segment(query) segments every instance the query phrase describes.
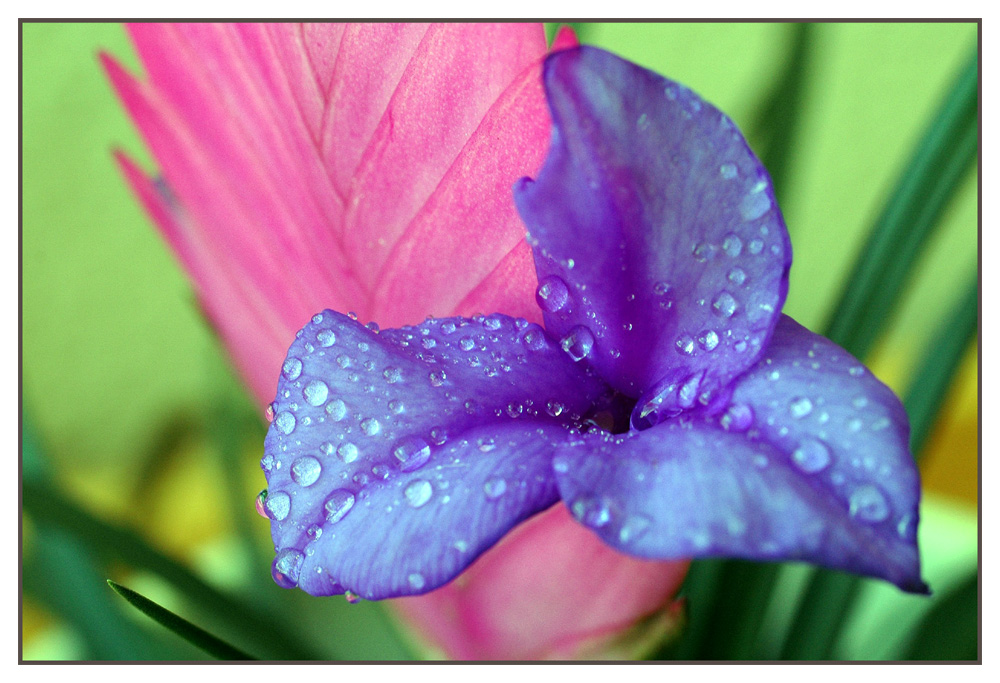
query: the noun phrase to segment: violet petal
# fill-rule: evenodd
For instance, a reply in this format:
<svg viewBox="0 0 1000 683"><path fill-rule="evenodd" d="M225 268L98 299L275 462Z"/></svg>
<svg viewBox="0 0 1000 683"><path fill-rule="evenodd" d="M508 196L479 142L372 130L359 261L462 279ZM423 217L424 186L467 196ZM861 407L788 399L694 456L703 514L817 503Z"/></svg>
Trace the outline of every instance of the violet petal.
<svg viewBox="0 0 1000 683"><path fill-rule="evenodd" d="M582 414L608 389L547 338L539 326L501 315L429 320L420 325L378 333L341 314L324 310L297 334L283 366L262 462L268 481L268 495L261 504L270 519L277 556L273 573L280 586L296 586L316 596L350 591L371 600L426 592L450 580L516 523L558 501L550 463L554 440L564 438L569 421Z"/></svg>
<svg viewBox="0 0 1000 683"><path fill-rule="evenodd" d="M584 435L573 445L561 448L554 461L560 492L576 517L612 546L641 557L658 558L724 556L758 560L799 560L886 579L907 591L923 592L916 541L919 494L919 477L908 448L909 427L903 407L893 393L844 350L783 316L763 359L736 383L728 409L710 416L705 412L664 421L648 430L621 435Z"/></svg>
<svg viewBox="0 0 1000 683"><path fill-rule="evenodd" d="M659 396L655 408L674 413L689 406L679 389L695 381L698 394L719 389L756 362L766 344L785 298L792 249L767 174L729 118L684 87L599 49L585 47L554 53L545 61L544 82L555 125L549 155L535 182L525 178L515 186L515 202L529 230L540 286L538 297L548 331L561 339L584 327L595 338L587 359L606 381L634 398L657 385L672 391Z"/></svg>

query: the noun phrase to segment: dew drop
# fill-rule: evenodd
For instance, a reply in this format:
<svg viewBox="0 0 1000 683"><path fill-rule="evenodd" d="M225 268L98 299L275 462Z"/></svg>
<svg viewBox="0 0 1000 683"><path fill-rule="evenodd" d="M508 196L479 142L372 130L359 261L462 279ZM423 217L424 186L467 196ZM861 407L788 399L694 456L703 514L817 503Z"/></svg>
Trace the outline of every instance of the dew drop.
<svg viewBox="0 0 1000 683"><path fill-rule="evenodd" d="M411 435L403 438L395 444L392 451L394 456L399 461L399 466L402 471L410 471L415 470L421 467L429 460L431 452L429 444L420 437ZM433 435L435 430L431 430Z"/></svg>
<svg viewBox="0 0 1000 683"><path fill-rule="evenodd" d="M439 387L443 384L447 377L445 371L431 371L428 376L431 386Z"/></svg>
<svg viewBox="0 0 1000 683"><path fill-rule="evenodd" d="M568 302L569 298L569 291L564 281L556 275L551 275L542 279L536 292L536 301L541 309L547 312L554 313L564 308Z"/></svg>
<svg viewBox="0 0 1000 683"><path fill-rule="evenodd" d="M444 444L447 440L447 431L442 427L438 426L431 429L430 431L430 435L432 443L439 446Z"/></svg>
<svg viewBox="0 0 1000 683"><path fill-rule="evenodd" d="M692 254L696 261L703 263L715 257L716 248L715 246L707 243L697 243L692 249Z"/></svg>
<svg viewBox="0 0 1000 683"><path fill-rule="evenodd" d="M743 246L742 240L736 234L730 233L724 238L722 246L724 252L729 256L734 258L739 256L741 254Z"/></svg>
<svg viewBox="0 0 1000 683"><path fill-rule="evenodd" d="M544 332L536 324L528 328L523 337L523 340L528 349L532 351L539 351L547 347L547 343Z"/></svg>
<svg viewBox="0 0 1000 683"><path fill-rule="evenodd" d="M303 395L307 403L313 406L320 406L327 400L329 391L327 386L322 380L313 380L307 384L303 390Z"/></svg>
<svg viewBox="0 0 1000 683"><path fill-rule="evenodd" d="M671 287L668 283L661 281L654 284L653 291L655 295L659 297L663 297L670 293Z"/></svg>
<svg viewBox="0 0 1000 683"><path fill-rule="evenodd" d="M456 328L456 324L451 320L447 320L442 323L440 327L442 334L449 335L455 332Z"/></svg>
<svg viewBox="0 0 1000 683"><path fill-rule="evenodd" d="M265 418L269 424L274 421L275 413L276 403L272 402L267 407L265 413Z"/></svg>
<svg viewBox="0 0 1000 683"><path fill-rule="evenodd" d="M287 548L278 552L272 564L271 574L273 579L278 586L282 588L289 589L295 588L298 584L302 564L304 560L304 554L293 548Z"/></svg>
<svg viewBox="0 0 1000 683"><path fill-rule="evenodd" d="M546 404L546 410L547 414L553 417L557 417L562 414L565 409L564 404L553 400L549 400Z"/></svg>
<svg viewBox="0 0 1000 683"><path fill-rule="evenodd" d="M403 491L409 505L414 508L419 508L426 504L431 498L433 494L433 489L429 481L418 479L410 483Z"/></svg>
<svg viewBox="0 0 1000 683"><path fill-rule="evenodd" d="M517 418L521 416L523 412L523 405L519 403L512 402L507 405L506 412L509 417L513 418Z"/></svg>
<svg viewBox="0 0 1000 683"><path fill-rule="evenodd" d="M849 370L849 374L856 377L864 374L865 370L863 366L852 366Z"/></svg>
<svg viewBox="0 0 1000 683"><path fill-rule="evenodd" d="M344 594L346 601L350 604L358 604L361 600L360 596L352 591L346 590Z"/></svg>
<svg viewBox="0 0 1000 683"><path fill-rule="evenodd" d="M408 582L411 588L415 590L421 590L425 585L425 580L423 576L419 573L411 573L408 577Z"/></svg>
<svg viewBox="0 0 1000 683"><path fill-rule="evenodd" d="M501 327L501 319L492 316L487 318L483 321L483 325L486 329L495 331Z"/></svg>
<svg viewBox="0 0 1000 683"><path fill-rule="evenodd" d="M267 493L264 505L268 518L278 521L282 521L288 516L290 509L290 497L286 492Z"/></svg>
<svg viewBox="0 0 1000 683"><path fill-rule="evenodd" d="M461 349L465 351L472 351L475 347L475 343L472 337L467 336L462 338L461 337L459 344Z"/></svg>
<svg viewBox="0 0 1000 683"><path fill-rule="evenodd" d="M731 283L737 286L742 286L746 279L745 271L739 267L735 267L730 270L727 277Z"/></svg>
<svg viewBox="0 0 1000 683"><path fill-rule="evenodd" d="M868 399L863 396L859 396L853 399L852 404L854 408L860 410L864 408L868 405Z"/></svg>
<svg viewBox="0 0 1000 683"><path fill-rule="evenodd" d="M570 507L572 513L575 518L583 524L592 528L600 528L606 526L611 520L611 510L606 500L592 498L588 496L584 496L573 501Z"/></svg>
<svg viewBox="0 0 1000 683"><path fill-rule="evenodd" d="M818 473L828 467L831 461L831 453L829 447L822 441L816 439L808 438L800 442L792 455L792 461L800 470L808 474Z"/></svg>
<svg viewBox="0 0 1000 683"><path fill-rule="evenodd" d="M351 463L358 459L359 453L358 449L352 442L343 442L337 449L337 454L344 463Z"/></svg>
<svg viewBox="0 0 1000 683"><path fill-rule="evenodd" d="M342 369L346 369L351 365L351 361L349 357L345 354L340 354L335 358L336 362Z"/></svg>
<svg viewBox="0 0 1000 683"><path fill-rule="evenodd" d="M397 415L401 414L405 412L405 406L402 401L397 399L393 399L387 402L387 407L391 413Z"/></svg>
<svg viewBox="0 0 1000 683"><path fill-rule="evenodd" d="M485 494L488 499L493 500L497 499L504 495L507 489L507 482L501 478L491 478L485 482L483 489Z"/></svg>
<svg viewBox="0 0 1000 683"><path fill-rule="evenodd" d="M719 172L721 177L728 180L733 179L738 175L737 167L734 164L728 163L720 166Z"/></svg>
<svg viewBox="0 0 1000 683"><path fill-rule="evenodd" d="M377 419L373 418L367 418L361 421L360 426L364 433L369 436L374 436L381 431L381 425Z"/></svg>
<svg viewBox="0 0 1000 683"><path fill-rule="evenodd" d="M322 469L320 462L315 458L311 456L305 456L296 460L291 467L291 479L301 486L307 487L316 482L321 475Z"/></svg>
<svg viewBox="0 0 1000 683"><path fill-rule="evenodd" d="M344 419L347 414L347 407L343 400L338 398L331 401L326 405L325 411L330 418L335 422L338 422Z"/></svg>
<svg viewBox="0 0 1000 683"><path fill-rule="evenodd" d="M478 439L477 444L480 451L484 453L493 451L497 447L494 439L488 437L485 437Z"/></svg>
<svg viewBox="0 0 1000 683"><path fill-rule="evenodd" d="M748 247L749 252L754 255L758 255L762 252L764 245L763 241L759 239L754 239L749 242Z"/></svg>
<svg viewBox="0 0 1000 683"><path fill-rule="evenodd" d="M324 329L317 333L316 338L322 347L329 347L334 345L336 341L336 335L331 329Z"/></svg>
<svg viewBox="0 0 1000 683"><path fill-rule="evenodd" d="M694 352L695 346L694 340L689 334L683 334L675 339L675 346L679 354L691 356Z"/></svg>
<svg viewBox="0 0 1000 683"><path fill-rule="evenodd" d="M756 220L766 214L771 209L771 201L765 192L753 191L742 199L740 206L740 210L743 220L748 221Z"/></svg>
<svg viewBox="0 0 1000 683"><path fill-rule="evenodd" d="M790 415L794 418L797 419L803 418L811 413L813 409L813 405L810 399L806 397L794 397L788 405Z"/></svg>
<svg viewBox="0 0 1000 683"><path fill-rule="evenodd" d="M651 519L643 515L631 515L626 518L619 531L618 535L620 542L628 544L643 536L651 525Z"/></svg>
<svg viewBox="0 0 1000 683"><path fill-rule="evenodd" d="M882 492L875 485L862 485L852 492L849 499L849 512L852 517L856 517L864 521L875 523L883 521L888 517L890 511L888 503Z"/></svg>
<svg viewBox="0 0 1000 683"><path fill-rule="evenodd" d="M284 361L282 368L282 373L287 380L296 380L300 375L303 367L301 360L295 357L289 357Z"/></svg>
<svg viewBox="0 0 1000 683"><path fill-rule="evenodd" d="M334 489L324 502L324 507L327 521L332 524L335 524L343 519L350 511L355 503L355 497L354 493L346 489Z"/></svg>
<svg viewBox="0 0 1000 683"><path fill-rule="evenodd" d="M594 344L594 337L588 328L579 324L571 330L560 342L561 348L570 355L575 362L579 362L590 354Z"/></svg>
<svg viewBox="0 0 1000 683"><path fill-rule="evenodd" d="M753 411L749 405L741 403L735 403L729 406L727 410L720 419L720 423L723 428L728 431L741 432L746 431L752 425L754 418Z"/></svg>
<svg viewBox="0 0 1000 683"><path fill-rule="evenodd" d="M383 372L383 377L388 384L394 384L402 381L402 373L400 369L395 367L387 367Z"/></svg>
<svg viewBox="0 0 1000 683"><path fill-rule="evenodd" d="M706 330L701 333L698 338L699 347L707 351L711 351L717 347L719 342L718 334L712 330Z"/></svg>
<svg viewBox="0 0 1000 683"><path fill-rule="evenodd" d="M735 313L737 306L737 302L730 293L723 291L716 298L713 303L713 310L719 317L726 318L730 318Z"/></svg>
<svg viewBox="0 0 1000 683"><path fill-rule="evenodd" d="M265 488L259 492L255 500L255 511L261 516L265 518L269 518L265 505L269 491Z"/></svg>
<svg viewBox="0 0 1000 683"><path fill-rule="evenodd" d="M277 415L273 424L282 433L288 435L295 429L296 420L292 412L282 412Z"/></svg>

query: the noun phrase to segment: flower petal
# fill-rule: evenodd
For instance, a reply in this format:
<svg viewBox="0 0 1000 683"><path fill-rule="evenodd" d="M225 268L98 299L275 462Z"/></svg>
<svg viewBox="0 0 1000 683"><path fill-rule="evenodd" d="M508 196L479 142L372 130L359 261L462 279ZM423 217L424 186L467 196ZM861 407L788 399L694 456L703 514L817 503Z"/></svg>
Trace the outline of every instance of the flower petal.
<svg viewBox="0 0 1000 683"><path fill-rule="evenodd" d="M536 181L525 179L515 187L515 202L529 229L540 285L539 301L549 333L563 337L579 326L588 328L595 340L589 360L609 383L634 398L658 385L655 407L673 411L691 406L680 390L694 381L699 394L717 389L755 363L767 342L785 298L791 255L789 240L766 173L730 119L686 88L601 50L583 47L552 54L545 62L544 81L555 126L550 153Z"/></svg>
<svg viewBox="0 0 1000 683"><path fill-rule="evenodd" d="M277 551L275 580L320 596L350 590L369 600L422 593L446 583L515 524L557 501L550 463L554 440L564 438L571 417L581 415L607 388L545 338L540 327L504 316L429 320L419 326L377 333L344 316L327 310L317 316L296 336L284 365L262 462L269 484L265 507L272 522L272 537Z"/></svg>
<svg viewBox="0 0 1000 683"><path fill-rule="evenodd" d="M919 476L907 446L909 429L905 413L894 394L845 351L783 316L765 356L735 387L729 408L721 414L676 418L625 436L598 436L561 449L554 462L561 493L576 517L613 546L642 557L732 556L756 560L801 560L889 580L905 590L923 593L916 542L919 494Z"/></svg>

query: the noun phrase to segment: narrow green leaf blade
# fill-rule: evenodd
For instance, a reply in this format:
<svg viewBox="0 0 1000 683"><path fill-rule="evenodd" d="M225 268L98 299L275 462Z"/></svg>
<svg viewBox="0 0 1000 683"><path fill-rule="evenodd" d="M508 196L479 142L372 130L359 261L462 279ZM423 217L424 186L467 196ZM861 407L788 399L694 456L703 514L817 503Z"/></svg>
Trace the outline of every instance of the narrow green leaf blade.
<svg viewBox="0 0 1000 683"><path fill-rule="evenodd" d="M893 307L913 264L968 168L973 164L978 143L978 54L974 54L959 76L928 129L863 247L827 327L825 335L858 357L865 356Z"/></svg>
<svg viewBox="0 0 1000 683"><path fill-rule="evenodd" d="M116 593L144 614L174 633L217 659L226 660L251 660L255 658L241 651L201 628L193 624L136 592L109 579L107 583Z"/></svg>

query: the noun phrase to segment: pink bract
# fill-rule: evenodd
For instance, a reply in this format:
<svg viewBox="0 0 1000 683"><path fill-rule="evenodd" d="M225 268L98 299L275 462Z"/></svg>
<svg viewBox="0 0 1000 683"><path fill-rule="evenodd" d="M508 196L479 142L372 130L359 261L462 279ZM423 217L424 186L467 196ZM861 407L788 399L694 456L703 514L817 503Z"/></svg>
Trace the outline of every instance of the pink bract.
<svg viewBox="0 0 1000 683"><path fill-rule="evenodd" d="M427 317L497 311L541 322L534 298L536 276L523 225L514 207L511 188L517 178L537 173L549 146L550 122L539 75L547 44L540 24L139 24L128 27L148 79L137 80L108 55L100 55L110 80L157 161L163 185L121 153L115 153L125 177L194 282L199 300L261 406L270 401L286 350L295 333L317 310L349 310L386 327L417 323ZM612 552L558 507L534 518L450 585L425 596L397 601L400 611L447 654L457 658L572 657L662 608L679 586L687 563L644 562ZM573 45L576 38L564 30L554 47Z"/></svg>

